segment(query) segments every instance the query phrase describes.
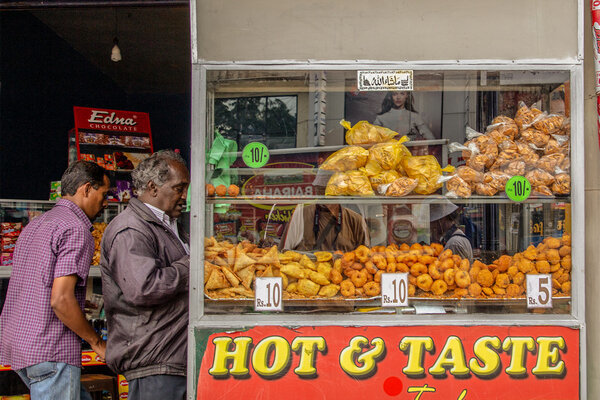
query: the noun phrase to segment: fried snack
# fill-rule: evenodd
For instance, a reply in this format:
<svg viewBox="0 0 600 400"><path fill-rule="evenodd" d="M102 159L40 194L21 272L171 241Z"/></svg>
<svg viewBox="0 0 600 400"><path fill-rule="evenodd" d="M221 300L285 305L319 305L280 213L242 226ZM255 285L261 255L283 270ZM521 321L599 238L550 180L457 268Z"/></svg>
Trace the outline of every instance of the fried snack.
<svg viewBox="0 0 600 400"><path fill-rule="evenodd" d="M297 279L306 278L307 274L306 270L299 264L295 262L292 262L285 265L281 266L281 272L287 275Z"/></svg>
<svg viewBox="0 0 600 400"><path fill-rule="evenodd" d="M319 293L320 287L320 285L308 279L303 278L298 280L297 287L297 292L302 295L307 296L315 296Z"/></svg>
<svg viewBox="0 0 600 400"><path fill-rule="evenodd" d="M566 173L562 173L555 176L555 181L551 187L553 193L562 195L570 193L570 186L571 182L570 175Z"/></svg>
<svg viewBox="0 0 600 400"><path fill-rule="evenodd" d="M456 169L456 175L458 176L466 182L471 183L483 182L484 177L483 173L475 170L467 166L461 166Z"/></svg>
<svg viewBox="0 0 600 400"><path fill-rule="evenodd" d="M319 291L318 294L319 297L324 297L328 298L333 297L339 292L340 288L340 286L336 284L327 284L329 285L322 286Z"/></svg>
<svg viewBox="0 0 600 400"><path fill-rule="evenodd" d="M514 161L507 164L504 169L504 173L505 173L510 176L521 176L525 174L526 167L526 163L523 161L518 160L520 161Z"/></svg>
<svg viewBox="0 0 600 400"><path fill-rule="evenodd" d="M475 283L470 284L468 288L469 295L476 297L481 296L482 289L480 285L478 283L474 282Z"/></svg>
<svg viewBox="0 0 600 400"><path fill-rule="evenodd" d="M499 132L512 140L517 137L519 130L517 123L511 118L504 116L497 116L492 120L492 124L486 129L491 130L495 130Z"/></svg>
<svg viewBox="0 0 600 400"><path fill-rule="evenodd" d="M546 155L561 152L562 148L557 140L550 138L548 142L544 149L544 154Z"/></svg>
<svg viewBox="0 0 600 400"><path fill-rule="evenodd" d="M470 184L465 181L459 176L455 175L446 182L446 187L448 191L447 196L452 197L456 196L464 198L470 197L472 193Z"/></svg>
<svg viewBox="0 0 600 400"><path fill-rule="evenodd" d="M359 121L353 126L347 121L343 120L339 122L347 131L345 135L346 142L351 145L372 144L386 142L398 135L398 133L390 129L379 126L373 125L366 121Z"/></svg>
<svg viewBox="0 0 600 400"><path fill-rule="evenodd" d="M401 159L407 155L403 150L403 146L400 141L389 141L391 142L380 143L372 146L369 150L368 160L376 162L385 170L392 170L396 169Z"/></svg>
<svg viewBox="0 0 600 400"><path fill-rule="evenodd" d="M478 183L476 184L475 185L475 191L478 195L485 196L493 196L499 191L491 185L490 184L482 183Z"/></svg>
<svg viewBox="0 0 600 400"><path fill-rule="evenodd" d="M368 176L362 172L354 170L346 172L337 172L330 178L326 188L325 195L330 196L339 196L343 195L356 196L371 196L375 195L372 188Z"/></svg>
<svg viewBox="0 0 600 400"><path fill-rule="evenodd" d="M210 184L206 184L205 186L206 192L206 196L210 196L211 197L215 195L216 191L214 185Z"/></svg>
<svg viewBox="0 0 600 400"><path fill-rule="evenodd" d="M491 157L496 157L498 154L498 146L496 142L490 137L486 135L477 136L473 141L479 150L479 153L482 154L487 155Z"/></svg>
<svg viewBox="0 0 600 400"><path fill-rule="evenodd" d="M443 245L439 243L431 243L430 246L434 251L434 256L439 256L443 251Z"/></svg>
<svg viewBox="0 0 600 400"><path fill-rule="evenodd" d="M536 167L545 171L551 174L554 174L557 167L564 159L565 155L561 153L555 153L547 155L540 158L536 164Z"/></svg>
<svg viewBox="0 0 600 400"><path fill-rule="evenodd" d="M308 276L309 279L314 282L320 285L327 285L331 283L324 274L314 271L309 271Z"/></svg>
<svg viewBox="0 0 600 400"><path fill-rule="evenodd" d="M522 131L528 127L532 124L536 116L537 116L543 113L540 110L533 108L530 109L524 102L519 102L519 108L516 113L514 120L518 126L520 131Z"/></svg>
<svg viewBox="0 0 600 400"><path fill-rule="evenodd" d="M540 185L538 186L534 186L532 190L533 194L544 196L552 196L553 194L551 190L548 186Z"/></svg>
<svg viewBox="0 0 600 400"><path fill-rule="evenodd" d="M432 284L430 288L432 294L439 296L443 295L448 289L448 285L446 283L443 279L436 279Z"/></svg>
<svg viewBox="0 0 600 400"><path fill-rule="evenodd" d="M227 194L231 197L236 197L239 195L240 189L237 185L232 184L228 186L227 190Z"/></svg>
<svg viewBox="0 0 600 400"><path fill-rule="evenodd" d="M529 180L531 186L550 186L555 181L554 176L545 171L541 169L535 169L525 174L525 178Z"/></svg>
<svg viewBox="0 0 600 400"><path fill-rule="evenodd" d="M381 292L381 288L380 284L374 281L370 281L364 285L364 291L366 295L371 297L378 296Z"/></svg>
<svg viewBox="0 0 600 400"><path fill-rule="evenodd" d="M539 160L539 156L533 148L526 142L518 141L516 143L518 152L521 159L529 166L534 166L537 162Z"/></svg>
<svg viewBox="0 0 600 400"><path fill-rule="evenodd" d="M553 134L557 132L562 128L565 118L564 116L559 115L555 114L545 115L542 114L536 118L533 122L533 127L547 134Z"/></svg>
<svg viewBox="0 0 600 400"><path fill-rule="evenodd" d="M446 282L448 286L451 286L455 284L455 280L456 270L452 269L448 269L444 271L443 276L444 281Z"/></svg>
<svg viewBox="0 0 600 400"><path fill-rule="evenodd" d="M413 264L410 268L410 272L412 276L417 277L422 274L426 274L428 271L428 267L425 265L417 262Z"/></svg>
<svg viewBox="0 0 600 400"><path fill-rule="evenodd" d="M318 168L325 170L344 172L350 170L355 170L364 166L367 162L370 151L359 146L348 146L337 151L330 155Z"/></svg>
<svg viewBox="0 0 600 400"><path fill-rule="evenodd" d="M365 263L369 260L370 254L371 252L369 248L363 245L361 245L354 250L355 258L359 260L361 263Z"/></svg>
<svg viewBox="0 0 600 400"><path fill-rule="evenodd" d="M354 272L350 277L350 279L353 284L356 288L360 288L364 286L367 282L368 278L368 274L366 270L364 269L360 269L362 270L354 271Z"/></svg>
<svg viewBox="0 0 600 400"><path fill-rule="evenodd" d="M421 290L426 291L430 291L433 281L432 277L425 273L417 277L417 285Z"/></svg>
<svg viewBox="0 0 600 400"><path fill-rule="evenodd" d="M387 188L385 195L388 196L399 197L407 195L413 191L418 185L419 181L415 179L404 177L400 177L393 181Z"/></svg>
<svg viewBox="0 0 600 400"><path fill-rule="evenodd" d="M504 191L506 184L506 182L510 179L510 175L502 171L489 171L484 174L484 184L488 184L498 192Z"/></svg>
<svg viewBox="0 0 600 400"><path fill-rule="evenodd" d="M467 288L471 283L471 279L469 274L467 271L459 270L459 271L455 273L454 279L457 286L461 288Z"/></svg>
<svg viewBox="0 0 600 400"><path fill-rule="evenodd" d="M425 195L430 194L441 188L442 184L439 180L444 171L452 171L454 167L447 167L442 169L435 157L431 155L424 156L416 156L406 157L402 159L401 164L408 177L418 180L418 184L414 190L415 193Z"/></svg>
<svg viewBox="0 0 600 400"><path fill-rule="evenodd" d="M531 144L535 146L536 148L543 149L547 144L550 139L550 135L543 132L535 129L529 128L521 133L521 140Z"/></svg>
<svg viewBox="0 0 600 400"><path fill-rule="evenodd" d="M221 184L216 187L216 195L220 197L225 197L227 193L227 188L226 186Z"/></svg>
<svg viewBox="0 0 600 400"><path fill-rule="evenodd" d="M379 188L383 185L387 185L393 183L397 179L401 177L397 171L393 170L383 171L379 173L368 177L374 190L380 194L381 194ZM368 176L368 171L367 174Z"/></svg>
<svg viewBox="0 0 600 400"><path fill-rule="evenodd" d="M491 166L491 170L500 170L504 168L508 164L513 161L517 160L519 156L518 152L515 150L505 150L499 153L499 154Z"/></svg>
<svg viewBox="0 0 600 400"><path fill-rule="evenodd" d="M560 171L569 172L570 170L570 157L565 157L565 158L558 166L558 167Z"/></svg>
<svg viewBox="0 0 600 400"><path fill-rule="evenodd" d="M491 287L494 283L494 277L492 273L488 270L483 270L483 269L478 273L477 278L477 283L483 287Z"/></svg>
<svg viewBox="0 0 600 400"><path fill-rule="evenodd" d="M442 264L438 261L435 262L429 265L428 269L428 273L434 280L438 280L442 278L442 274L439 269L439 266Z"/></svg>
<svg viewBox="0 0 600 400"><path fill-rule="evenodd" d="M499 273L496 277L495 282L495 286L502 288L507 288L510 283L510 279L508 275L504 273Z"/></svg>
<svg viewBox="0 0 600 400"><path fill-rule="evenodd" d="M565 281L567 282L562 283L561 287L561 291L566 294L569 294L571 291L571 282L569 281Z"/></svg>
<svg viewBox="0 0 600 400"><path fill-rule="evenodd" d="M497 145L500 152L504 151L511 152L518 152L518 147L516 142L512 140L510 140L505 139Z"/></svg>
<svg viewBox="0 0 600 400"><path fill-rule="evenodd" d="M486 154L476 154L471 157L466 161L466 165L471 168L477 171L484 171L486 167L494 163L494 157Z"/></svg>
<svg viewBox="0 0 600 400"><path fill-rule="evenodd" d="M356 291L355 287L350 279L346 279L340 283L340 292L342 296L347 297L354 296Z"/></svg>

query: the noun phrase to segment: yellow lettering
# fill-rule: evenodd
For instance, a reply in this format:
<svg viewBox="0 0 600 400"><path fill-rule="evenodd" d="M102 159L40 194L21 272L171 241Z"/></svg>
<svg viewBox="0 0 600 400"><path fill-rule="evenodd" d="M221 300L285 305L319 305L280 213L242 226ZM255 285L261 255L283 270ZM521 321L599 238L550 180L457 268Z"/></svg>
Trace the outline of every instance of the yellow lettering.
<svg viewBox="0 0 600 400"><path fill-rule="evenodd" d="M463 347L462 343L458 337L454 336L449 336L436 361L432 367L428 370L431 375L438 376L444 376L446 372L446 368L450 368L449 373L455 376L466 376L470 372L467 366Z"/></svg>
<svg viewBox="0 0 600 400"><path fill-rule="evenodd" d="M232 340L230 337L218 337L212 340L215 347L213 364L211 369L207 372L214 376L226 376L230 374L234 376L243 376L249 374L248 364L249 346L252 342L252 338L248 337L238 337L233 340L235 347L232 351L229 350ZM229 361L233 362L231 368L228 368Z"/></svg>
<svg viewBox="0 0 600 400"><path fill-rule="evenodd" d="M297 375L306 377L315 375L317 371L316 366L316 355L315 346L318 351L324 352L326 349L326 340L322 337L296 337L292 342L291 346L293 351L300 351L300 357L299 366L293 370Z"/></svg>
<svg viewBox="0 0 600 400"><path fill-rule="evenodd" d="M402 370L405 375L415 377L423 375L425 372L424 365L424 350L431 352L434 348L434 343L432 337L404 337L401 341L399 345L400 350L406 353L409 349L408 359L406 367Z"/></svg>
<svg viewBox="0 0 600 400"><path fill-rule="evenodd" d="M475 357L471 358L469 362L469 367L474 374L481 377L488 377L497 373L501 367L501 362L499 354L494 350L501 350L501 340L497 337L480 337L475 343L473 348Z"/></svg>
<svg viewBox="0 0 600 400"><path fill-rule="evenodd" d="M537 376L560 376L564 374L566 368L563 360L560 360L559 349L564 350L566 346L565 341L563 337L540 337L537 339L538 347L538 353L536 366L532 369L532 373Z"/></svg>
<svg viewBox="0 0 600 400"><path fill-rule="evenodd" d="M437 390L436 389L432 387L430 388L426 383L424 386L420 387L409 387L407 390L408 393L412 393L416 392L418 394L415 396L415 400L419 400L423 393L426 392L434 392Z"/></svg>
<svg viewBox="0 0 600 400"><path fill-rule="evenodd" d="M278 336L272 336L263 339L255 347L252 357L252 366L257 373L263 377L276 377L280 374L285 371L287 367L291 364L291 353L290 346L285 338ZM269 362L272 357L271 367L269 366Z"/></svg>
<svg viewBox="0 0 600 400"><path fill-rule="evenodd" d="M377 363L383 355L385 351L385 344L382 338L374 338L371 342L372 349L363 352L364 348L368 347L369 341L365 336L356 336L350 340L349 346L342 350L340 354L340 366L349 376L356 378L365 378L369 377L376 372Z"/></svg>
<svg viewBox="0 0 600 400"><path fill-rule="evenodd" d="M508 375L515 376L523 375L527 373L526 366L526 351L533 352L535 349L535 343L533 337L507 337L503 342L502 349L507 352L511 351L510 359L511 359L509 367L505 370Z"/></svg>

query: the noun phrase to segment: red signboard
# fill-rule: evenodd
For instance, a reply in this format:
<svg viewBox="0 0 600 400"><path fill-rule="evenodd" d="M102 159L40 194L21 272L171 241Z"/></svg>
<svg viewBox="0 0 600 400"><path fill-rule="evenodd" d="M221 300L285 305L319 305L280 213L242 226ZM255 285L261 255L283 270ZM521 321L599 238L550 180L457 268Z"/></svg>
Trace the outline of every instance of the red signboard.
<svg viewBox="0 0 600 400"><path fill-rule="evenodd" d="M125 133L150 133L150 122L148 113L107 109L78 107L74 106L75 125L76 129L110 131Z"/></svg>
<svg viewBox="0 0 600 400"><path fill-rule="evenodd" d="M246 399L362 399L384 399L388 398L432 400L474 399L499 400L525 399L548 400L552 399L571 400L579 399L579 330L565 327L547 326L518 327L514 326L482 326L344 327L337 326L288 328L268 326L245 330L206 334L197 345L198 349L206 348L202 355L197 390L197 400L233 398Z"/></svg>

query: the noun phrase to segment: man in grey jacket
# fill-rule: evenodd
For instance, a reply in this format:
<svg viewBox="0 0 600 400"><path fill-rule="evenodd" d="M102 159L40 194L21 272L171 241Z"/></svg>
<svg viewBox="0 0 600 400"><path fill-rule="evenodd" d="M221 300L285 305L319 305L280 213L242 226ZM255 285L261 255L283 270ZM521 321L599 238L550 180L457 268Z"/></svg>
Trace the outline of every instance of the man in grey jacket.
<svg viewBox="0 0 600 400"><path fill-rule="evenodd" d="M132 198L127 208L112 221L105 230L101 246L101 266L104 302L108 327L106 361L111 369L124 375L129 382L129 400L184 399L186 391L189 255L188 238L179 228L177 220L184 208L190 179L184 160L174 151L161 151L142 161L132 173L133 185L138 197Z"/></svg>

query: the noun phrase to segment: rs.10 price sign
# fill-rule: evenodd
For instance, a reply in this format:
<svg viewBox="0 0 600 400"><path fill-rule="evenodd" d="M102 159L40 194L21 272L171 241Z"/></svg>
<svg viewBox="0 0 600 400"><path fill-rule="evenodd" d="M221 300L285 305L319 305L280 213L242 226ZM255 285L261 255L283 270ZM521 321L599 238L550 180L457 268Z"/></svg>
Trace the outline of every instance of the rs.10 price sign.
<svg viewBox="0 0 600 400"><path fill-rule="evenodd" d="M551 275L547 274L527 274L527 308L552 308L552 282Z"/></svg>
<svg viewBox="0 0 600 400"><path fill-rule="evenodd" d="M264 278L256 278L255 285L255 303L254 307L255 311L283 311L282 294L283 290L282 285L282 277L266 277Z"/></svg>
<svg viewBox="0 0 600 400"><path fill-rule="evenodd" d="M381 276L381 293L382 307L393 307L408 306L408 273L383 273Z"/></svg>
<svg viewBox="0 0 600 400"><path fill-rule="evenodd" d="M530 196L531 192L531 184L525 177L521 176L514 176L508 180L505 187L505 192L510 200L517 202L521 202L525 200Z"/></svg>
<svg viewBox="0 0 600 400"><path fill-rule="evenodd" d="M253 142L245 146L242 152L242 158L244 162L248 167L253 168L259 168L265 165L268 161L270 156L267 146L262 143L258 142Z"/></svg>

